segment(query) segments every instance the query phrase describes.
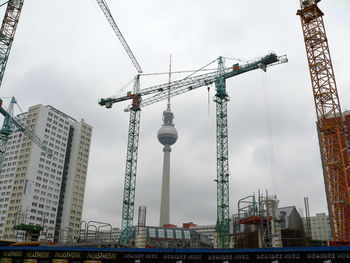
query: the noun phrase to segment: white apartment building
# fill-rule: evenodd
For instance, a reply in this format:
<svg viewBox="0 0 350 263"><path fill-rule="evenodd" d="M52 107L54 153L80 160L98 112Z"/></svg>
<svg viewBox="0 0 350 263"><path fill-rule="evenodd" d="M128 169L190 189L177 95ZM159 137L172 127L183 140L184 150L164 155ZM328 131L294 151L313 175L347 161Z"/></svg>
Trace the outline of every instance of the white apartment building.
<svg viewBox="0 0 350 263"><path fill-rule="evenodd" d="M7 145L4 162L0 175L0 240L16 240L19 231L14 229L14 225L23 224L33 226L43 226L42 237L52 241L61 231L78 232L80 228L88 163L92 129L84 120L78 121L50 106L37 105L29 108L28 112L19 116L39 137L52 151L53 155L49 156L27 137L17 130L11 134Z"/></svg>
<svg viewBox="0 0 350 263"><path fill-rule="evenodd" d="M325 241L330 240L332 239L331 230L330 220L329 216L324 213L316 213L316 216L310 216L311 236L312 240L320 240ZM304 226L306 230L306 221L304 217Z"/></svg>

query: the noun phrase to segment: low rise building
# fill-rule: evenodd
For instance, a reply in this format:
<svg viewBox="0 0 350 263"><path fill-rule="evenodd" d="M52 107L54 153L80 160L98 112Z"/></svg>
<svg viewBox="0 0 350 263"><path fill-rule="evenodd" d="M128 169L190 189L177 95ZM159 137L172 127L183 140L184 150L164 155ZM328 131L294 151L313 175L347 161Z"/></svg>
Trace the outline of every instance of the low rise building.
<svg viewBox="0 0 350 263"><path fill-rule="evenodd" d="M192 225L188 228L191 229L202 235L206 236L209 240L214 243L214 239L216 234L216 225Z"/></svg>
<svg viewBox="0 0 350 263"><path fill-rule="evenodd" d="M134 237L135 243L131 245L142 244L148 248L212 248L212 243L210 239L206 236L199 233L192 229L188 228L178 228L156 227L149 226L140 228L143 231L138 231L137 229Z"/></svg>

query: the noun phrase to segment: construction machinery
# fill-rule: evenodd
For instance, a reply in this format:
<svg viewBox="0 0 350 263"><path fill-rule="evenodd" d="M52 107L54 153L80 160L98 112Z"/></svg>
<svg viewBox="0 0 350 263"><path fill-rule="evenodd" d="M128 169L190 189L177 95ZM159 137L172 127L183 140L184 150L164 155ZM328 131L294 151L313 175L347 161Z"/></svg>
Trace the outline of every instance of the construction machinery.
<svg viewBox="0 0 350 263"><path fill-rule="evenodd" d="M331 220L333 237L335 241L350 241L350 163L347 143L337 88L323 18L324 14L317 5L320 0L300 0L300 8L296 14L300 16L312 86L317 118L317 124L323 169L325 186L328 204L329 213Z"/></svg>
<svg viewBox="0 0 350 263"><path fill-rule="evenodd" d="M266 247L282 247L281 223L280 216L278 212L278 207L279 201L276 196L269 196L267 190L265 195L259 191L257 197L255 194L239 199L238 204L238 215L233 215L233 237L235 245L235 248L252 247L257 247L261 248Z"/></svg>
<svg viewBox="0 0 350 263"><path fill-rule="evenodd" d="M52 156L52 150L45 145L34 131L30 129L28 125L24 124L21 120L13 116L13 112L14 104L18 103L13 96L7 111L2 106L3 101L0 98L0 113L4 116L4 120L2 128L0 131L0 172L1 170L5 155L6 147L9 137L12 132L14 127L18 129L37 145L50 156Z"/></svg>
<svg viewBox="0 0 350 263"><path fill-rule="evenodd" d="M8 60L12 45L14 37L16 31L24 1L25 0L11 0L7 2L7 6L2 24L0 31L0 88L2 83L4 74ZM11 132L10 126L10 122L12 117L13 111L13 106L15 102L13 97L9 109L7 113L0 105L1 112L5 117L2 129L0 133L0 172L1 169L8 139Z"/></svg>
<svg viewBox="0 0 350 263"><path fill-rule="evenodd" d="M126 243L130 236L133 219L135 187L138 147L140 116L139 105L137 105L138 101L135 95L135 105L130 112L129 130L128 137L127 152L124 188L123 198L122 219L121 230L122 228L121 241ZM139 81L142 70L138 62L118 27L109 9L105 0L97 0L97 2L112 28L130 59L138 73L134 79L134 85L133 94L138 94L140 89ZM105 105L108 109L109 104Z"/></svg>
<svg viewBox="0 0 350 263"><path fill-rule="evenodd" d="M142 72L142 70L138 62L121 32L116 23L105 0L96 0L105 16L110 24L115 33L122 45L127 54L138 72L140 75Z"/></svg>
<svg viewBox="0 0 350 263"><path fill-rule="evenodd" d="M123 207L128 205L128 216L123 219L127 219L122 226L122 230L125 235L122 234L123 241L127 242L133 222L133 217L136 181L136 170L140 117L139 113L142 107L149 105L168 98L170 89L170 97L188 92L201 87L215 84L216 90L215 100L216 104L216 113L217 163L217 219L218 247L225 248L229 246L229 176L228 151L227 102L229 99L226 89L226 79L260 68L266 71L267 67L287 62L286 56L277 56L273 52L252 62L241 65L237 64L225 69L223 56L218 58L218 69L209 73L186 78L179 80L143 89L138 92L128 92L126 96L104 98L100 100L99 104L107 108L111 108L114 103L129 100L133 101L127 109L131 114L129 130L127 157L127 165L124 189L127 189L128 195L124 194Z"/></svg>
<svg viewBox="0 0 350 263"><path fill-rule="evenodd" d="M0 87L2 82L4 74L8 60L15 34L19 20L24 1L25 0L11 0L7 2L7 7L2 24L0 31Z"/></svg>

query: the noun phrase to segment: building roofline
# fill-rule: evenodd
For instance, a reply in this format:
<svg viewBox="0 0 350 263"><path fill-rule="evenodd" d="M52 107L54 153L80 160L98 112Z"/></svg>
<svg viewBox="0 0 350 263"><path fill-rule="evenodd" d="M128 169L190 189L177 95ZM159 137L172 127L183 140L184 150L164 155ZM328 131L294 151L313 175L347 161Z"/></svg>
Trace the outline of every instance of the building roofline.
<svg viewBox="0 0 350 263"><path fill-rule="evenodd" d="M64 113L50 105L46 105L45 107L50 109L61 115L62 115L67 118L77 123L78 121L70 116Z"/></svg>
<svg viewBox="0 0 350 263"><path fill-rule="evenodd" d="M283 209L292 208L296 208L296 207L292 205L293 206L280 207L277 208L279 209Z"/></svg>

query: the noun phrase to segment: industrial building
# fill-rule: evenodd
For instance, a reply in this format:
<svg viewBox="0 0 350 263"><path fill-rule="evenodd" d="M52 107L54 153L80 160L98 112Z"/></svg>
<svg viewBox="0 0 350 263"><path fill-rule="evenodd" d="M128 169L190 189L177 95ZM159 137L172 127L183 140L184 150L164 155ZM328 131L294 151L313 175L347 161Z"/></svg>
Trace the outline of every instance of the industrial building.
<svg viewBox="0 0 350 263"><path fill-rule="evenodd" d="M241 220L238 214L233 216L233 225L232 246L235 248L284 247L288 247L305 246L307 241L302 221L297 209L293 206L286 207L278 208L277 211L278 216L274 218L270 216L248 216Z"/></svg>
<svg viewBox="0 0 350 263"><path fill-rule="evenodd" d="M259 190L258 195L254 194L240 199L238 205L238 214L233 214L231 223L232 221L231 247L238 248L261 248L268 247L305 246L307 241L302 219L295 206L282 207L278 207L279 201L276 196L270 196L266 191L266 194L261 194Z"/></svg>
<svg viewBox="0 0 350 263"><path fill-rule="evenodd" d="M16 117L24 122L35 132L46 146L52 150L52 156L49 155L31 141L19 130L15 131L10 135L0 176L0 187L1 191L0 202L0 240L30 240L39 239L54 240L54 236L59 236L60 231L79 232L83 206L86 179L92 131L92 127L83 120L78 121L51 106L36 105L29 108L28 112Z"/></svg>

